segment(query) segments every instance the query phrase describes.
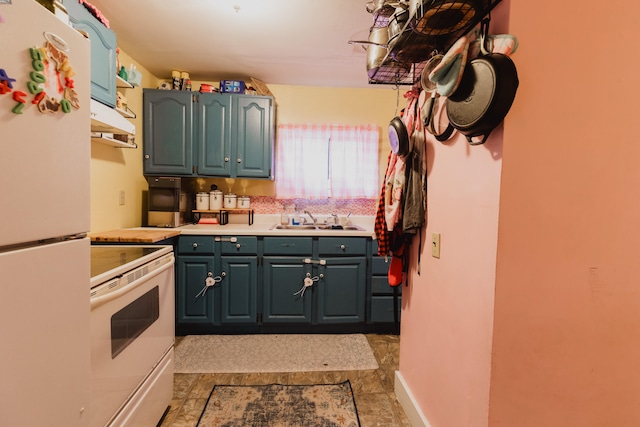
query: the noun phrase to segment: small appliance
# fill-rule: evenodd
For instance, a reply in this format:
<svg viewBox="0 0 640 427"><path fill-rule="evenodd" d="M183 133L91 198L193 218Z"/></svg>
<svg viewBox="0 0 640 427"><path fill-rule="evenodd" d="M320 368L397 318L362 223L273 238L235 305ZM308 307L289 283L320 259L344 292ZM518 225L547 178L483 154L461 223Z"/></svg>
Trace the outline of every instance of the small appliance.
<svg viewBox="0 0 640 427"><path fill-rule="evenodd" d="M181 191L181 178L173 177L148 177L149 191L148 189L147 212L147 221L149 226L166 227L176 227L187 224L190 221L193 204L191 194Z"/></svg>

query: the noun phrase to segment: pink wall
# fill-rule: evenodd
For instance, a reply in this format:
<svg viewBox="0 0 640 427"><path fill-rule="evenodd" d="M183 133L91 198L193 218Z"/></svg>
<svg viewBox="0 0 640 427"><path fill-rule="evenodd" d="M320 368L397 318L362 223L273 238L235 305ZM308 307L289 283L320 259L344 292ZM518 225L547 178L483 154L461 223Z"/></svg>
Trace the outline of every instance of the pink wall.
<svg viewBox="0 0 640 427"><path fill-rule="evenodd" d="M432 427L486 426L488 421L496 258L502 157L502 127L499 126L484 146L470 146L462 135L444 145L428 134L428 209L425 245L421 259L421 276L412 271L409 288L403 289L403 306L401 332L400 371L410 390ZM505 28L508 6L506 1L492 13L492 32L506 32ZM430 245L432 233L441 233L441 259L432 258ZM412 248L413 266L417 262L415 254L417 247Z"/></svg>
<svg viewBox="0 0 640 427"><path fill-rule="evenodd" d="M492 29L515 33L521 44L513 58L518 68L521 88L504 125L504 135L494 134L485 147L468 147L460 140L449 146L432 143L432 168L429 177L429 208L427 234L442 232L442 259L431 258L428 244L423 252L421 277L414 272L403 299L400 372L431 427L489 426L493 427L640 426L640 263L638 256L640 205L637 195L640 178L640 142L635 139L639 95L640 57L640 4L636 2L535 1L503 2L493 14Z"/></svg>
<svg viewBox="0 0 640 427"><path fill-rule="evenodd" d="M505 127L496 288L494 335L489 426L639 426L640 422L640 263L638 256L640 205L637 193L640 182L640 145L634 136L640 93L637 83L640 75L640 3L617 1L601 3L572 0L562 2L546 0L542 2L511 2L511 30L519 36L520 46L516 60L520 71L521 91Z"/></svg>

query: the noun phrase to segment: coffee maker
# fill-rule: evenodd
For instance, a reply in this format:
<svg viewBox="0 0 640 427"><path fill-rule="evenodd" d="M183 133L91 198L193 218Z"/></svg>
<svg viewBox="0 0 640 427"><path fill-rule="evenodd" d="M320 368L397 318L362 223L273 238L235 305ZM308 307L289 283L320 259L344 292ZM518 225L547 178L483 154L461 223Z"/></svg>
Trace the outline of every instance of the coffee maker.
<svg viewBox="0 0 640 427"><path fill-rule="evenodd" d="M147 221L149 226L166 227L177 227L191 222L191 213L193 206L192 195L181 190L182 185L181 178L173 177L146 177L149 185L147 204Z"/></svg>

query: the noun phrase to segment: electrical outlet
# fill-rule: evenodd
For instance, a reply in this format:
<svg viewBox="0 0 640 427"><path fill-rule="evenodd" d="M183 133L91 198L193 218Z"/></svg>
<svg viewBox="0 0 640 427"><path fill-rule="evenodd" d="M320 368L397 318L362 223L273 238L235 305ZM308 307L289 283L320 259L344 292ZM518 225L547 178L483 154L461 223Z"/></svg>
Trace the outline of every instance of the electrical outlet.
<svg viewBox="0 0 640 427"><path fill-rule="evenodd" d="M125 205L125 191L123 190L121 190L119 194L119 205Z"/></svg>
<svg viewBox="0 0 640 427"><path fill-rule="evenodd" d="M432 233L432 256L435 258L440 258L440 241L441 237L440 233Z"/></svg>

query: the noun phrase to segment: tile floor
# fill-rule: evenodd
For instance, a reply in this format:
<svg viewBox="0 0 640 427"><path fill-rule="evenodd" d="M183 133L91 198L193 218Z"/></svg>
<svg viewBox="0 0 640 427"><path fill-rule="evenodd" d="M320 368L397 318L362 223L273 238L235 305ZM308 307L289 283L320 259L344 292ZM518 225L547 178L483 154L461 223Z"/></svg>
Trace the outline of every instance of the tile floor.
<svg viewBox="0 0 640 427"><path fill-rule="evenodd" d="M399 362L399 336L389 335L366 334L379 366L378 370L313 372L303 373L213 374L174 374L174 395L171 406L160 427L195 427L212 387L217 384L238 384L242 385L279 383L286 384L338 383L348 379L351 383L354 393L357 408L362 427L410 427L410 424L394 393L394 378Z"/></svg>

